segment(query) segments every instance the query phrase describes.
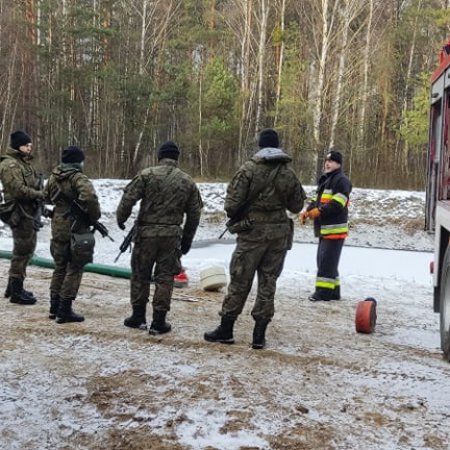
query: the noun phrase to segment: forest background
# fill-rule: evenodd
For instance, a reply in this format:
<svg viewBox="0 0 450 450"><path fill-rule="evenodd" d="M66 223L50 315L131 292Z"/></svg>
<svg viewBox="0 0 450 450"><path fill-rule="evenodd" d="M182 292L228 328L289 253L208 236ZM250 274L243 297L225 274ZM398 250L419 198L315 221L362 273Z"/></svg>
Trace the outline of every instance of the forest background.
<svg viewBox="0 0 450 450"><path fill-rule="evenodd" d="M236 168L254 152L256 132L266 127L275 127L282 135L282 145L293 158L294 167L303 183L314 183L327 149L337 145L345 155L345 170L358 187L425 189L430 75L439 64L439 51L450 36L450 0L62 0L0 0L0 149L7 149L10 131L22 128L32 135L38 167L46 174L59 160L61 149L72 143L86 149L88 175L105 178L131 178L139 169L156 162L156 147L165 140L174 139L183 151L181 166L199 180L227 180Z"/></svg>

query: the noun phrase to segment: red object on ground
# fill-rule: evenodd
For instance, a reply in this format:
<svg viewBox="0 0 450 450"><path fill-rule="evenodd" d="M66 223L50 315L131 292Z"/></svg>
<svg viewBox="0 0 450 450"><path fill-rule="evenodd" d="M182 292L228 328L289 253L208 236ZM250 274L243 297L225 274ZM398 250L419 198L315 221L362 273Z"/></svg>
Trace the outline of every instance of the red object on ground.
<svg viewBox="0 0 450 450"><path fill-rule="evenodd" d="M376 313L376 300L370 297L363 300L365 301L360 301L357 305L355 317L355 326L357 332L369 334L373 332L375 328L377 316Z"/></svg>
<svg viewBox="0 0 450 450"><path fill-rule="evenodd" d="M185 270L183 268L182 270L179 274L174 277L174 286L178 288L181 288L189 286L188 285L189 280Z"/></svg>

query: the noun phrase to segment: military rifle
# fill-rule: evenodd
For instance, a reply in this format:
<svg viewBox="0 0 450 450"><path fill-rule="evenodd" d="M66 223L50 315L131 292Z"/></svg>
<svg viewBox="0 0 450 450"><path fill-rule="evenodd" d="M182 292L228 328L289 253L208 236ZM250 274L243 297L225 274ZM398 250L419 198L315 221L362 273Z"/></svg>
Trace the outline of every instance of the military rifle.
<svg viewBox="0 0 450 450"><path fill-rule="evenodd" d="M242 220L244 220L248 212L250 207L253 202L254 198L249 198L238 208L233 216L229 218L225 225L225 229L220 235L217 239L221 239L230 228Z"/></svg>
<svg viewBox="0 0 450 450"><path fill-rule="evenodd" d="M75 220L75 223L79 222L85 224L90 224L91 222L88 214L83 208L77 200L72 200L70 204L70 209L63 214L63 217L66 218L70 216ZM106 237L114 243L114 239L110 236L108 231L106 227L101 222L97 221L94 223L92 223L92 227L101 234L104 239ZM68 200L68 197L58 188L56 192L51 199L52 203L54 203L61 197L62 197Z"/></svg>
<svg viewBox="0 0 450 450"><path fill-rule="evenodd" d="M37 207L33 216L34 228L37 230L43 227L44 225L42 221L42 216L46 214L43 200L37 200L36 203ZM44 185L44 177L42 173L39 173L38 176L35 188L40 191L43 191Z"/></svg>
<svg viewBox="0 0 450 450"><path fill-rule="evenodd" d="M122 253L124 253L130 246L135 236L136 230L137 227L136 222L125 237L122 243L119 248L121 250L113 262L117 262Z"/></svg>

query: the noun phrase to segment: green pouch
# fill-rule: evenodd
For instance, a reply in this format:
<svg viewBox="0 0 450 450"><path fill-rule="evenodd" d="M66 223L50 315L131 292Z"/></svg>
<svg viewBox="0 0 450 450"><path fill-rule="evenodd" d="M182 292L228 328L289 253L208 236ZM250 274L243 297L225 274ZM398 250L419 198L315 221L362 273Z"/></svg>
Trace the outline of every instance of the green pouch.
<svg viewBox="0 0 450 450"><path fill-rule="evenodd" d="M95 243L95 238L93 232L89 231L82 233L72 233L71 238L70 248L71 254L71 261L76 264L82 266L93 262L93 258Z"/></svg>
<svg viewBox="0 0 450 450"><path fill-rule="evenodd" d="M18 205L15 201L9 201L4 203L0 204L0 220L11 227L15 227L19 225L21 216Z"/></svg>

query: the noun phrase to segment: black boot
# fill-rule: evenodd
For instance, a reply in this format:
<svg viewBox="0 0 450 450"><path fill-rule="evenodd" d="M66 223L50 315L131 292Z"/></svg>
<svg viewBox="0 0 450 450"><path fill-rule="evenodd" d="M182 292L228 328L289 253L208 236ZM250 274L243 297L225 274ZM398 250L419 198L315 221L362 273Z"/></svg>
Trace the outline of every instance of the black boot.
<svg viewBox="0 0 450 450"><path fill-rule="evenodd" d="M72 303L75 298L70 298L68 299L64 298L60 298L60 302L56 316L56 323L61 324L71 322L82 322L86 319L82 315L75 313L72 309Z"/></svg>
<svg viewBox="0 0 450 450"><path fill-rule="evenodd" d="M220 325L214 330L209 332L204 332L204 340L211 342L218 342L228 344L234 344L233 333L233 329L235 320L225 316L222 316Z"/></svg>
<svg viewBox="0 0 450 450"><path fill-rule="evenodd" d="M58 311L60 302L60 298L59 294L51 292L50 295L50 302L49 319L50 319L54 320Z"/></svg>
<svg viewBox="0 0 450 450"><path fill-rule="evenodd" d="M128 327L133 328L144 330L148 329L147 328L146 319L146 304L142 305L133 305L132 308L133 310L132 315L124 320L124 325Z"/></svg>
<svg viewBox="0 0 450 450"><path fill-rule="evenodd" d="M254 322L256 323L255 324L253 334L252 348L255 349L262 349L266 346L265 335L266 329L269 322L269 320L263 320L259 319Z"/></svg>
<svg viewBox="0 0 450 450"><path fill-rule="evenodd" d="M10 278L10 302L13 303L25 305L32 305L36 303L36 298L28 296L24 293L23 286L23 280L16 278Z"/></svg>
<svg viewBox="0 0 450 450"><path fill-rule="evenodd" d="M338 286L334 288L331 298L331 300L340 300L341 298L340 290L340 286Z"/></svg>
<svg viewBox="0 0 450 450"><path fill-rule="evenodd" d="M6 289L4 294L5 298L9 298L10 297L12 292L12 288L11 286L13 278L9 277ZM30 291L23 289L23 284L22 286L22 294L24 297L28 297L35 302L38 300L34 297L34 294Z"/></svg>
<svg viewBox="0 0 450 450"><path fill-rule="evenodd" d="M153 319L151 325L149 329L149 335L157 335L166 333L171 331L171 324L165 321L167 311L157 311L153 310Z"/></svg>

